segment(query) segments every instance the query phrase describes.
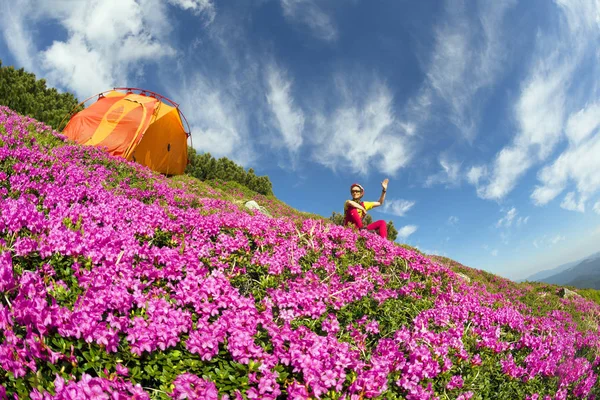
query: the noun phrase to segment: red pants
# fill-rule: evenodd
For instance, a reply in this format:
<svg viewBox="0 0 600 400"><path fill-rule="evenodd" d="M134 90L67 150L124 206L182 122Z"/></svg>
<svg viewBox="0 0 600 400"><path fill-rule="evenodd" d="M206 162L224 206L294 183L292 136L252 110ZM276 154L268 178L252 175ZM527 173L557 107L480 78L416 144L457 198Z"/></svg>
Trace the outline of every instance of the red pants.
<svg viewBox="0 0 600 400"><path fill-rule="evenodd" d="M357 209L353 208L347 210L345 218L344 225L352 224L359 228L363 228L363 224L362 220L359 215ZM383 220L379 220L370 224L365 228L368 230L377 230L379 235L384 238L387 238L387 223Z"/></svg>

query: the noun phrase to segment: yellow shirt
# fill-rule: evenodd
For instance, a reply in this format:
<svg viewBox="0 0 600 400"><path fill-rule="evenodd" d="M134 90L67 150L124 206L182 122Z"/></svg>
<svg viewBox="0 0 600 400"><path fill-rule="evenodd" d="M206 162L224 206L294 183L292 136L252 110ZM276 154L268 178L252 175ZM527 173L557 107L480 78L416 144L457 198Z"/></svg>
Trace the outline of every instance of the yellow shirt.
<svg viewBox="0 0 600 400"><path fill-rule="evenodd" d="M373 208L376 203L377 202L359 202L367 211ZM349 201L352 201L348 199L345 203L344 208L344 213L345 215L349 208L353 208L353 207L349 205ZM357 211L362 220L365 214L361 209L357 209Z"/></svg>

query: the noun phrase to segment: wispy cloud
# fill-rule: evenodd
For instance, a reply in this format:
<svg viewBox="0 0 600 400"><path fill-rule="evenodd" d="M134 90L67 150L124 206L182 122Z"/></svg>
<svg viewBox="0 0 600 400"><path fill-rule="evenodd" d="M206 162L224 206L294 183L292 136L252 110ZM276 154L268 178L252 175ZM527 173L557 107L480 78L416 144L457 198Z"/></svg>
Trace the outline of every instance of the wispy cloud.
<svg viewBox="0 0 600 400"><path fill-rule="evenodd" d="M460 183L461 175L461 163L451 160L446 154L442 154L439 158L439 163L441 167L441 171L435 174L428 177L425 182L425 187L430 187L436 184L444 184L450 187L458 185Z"/></svg>
<svg viewBox="0 0 600 400"><path fill-rule="evenodd" d="M521 129L511 145L505 147L499 152L493 165L493 171L491 175L489 184L482 190L477 190L480 196L487 199L501 199L513 190L520 177L533 165L536 160L541 160L547 157L558 142L562 131L566 83L569 75L565 67L549 70L549 65L555 66L553 62L549 63L540 62L538 66L523 89L523 93L516 106L515 113Z"/></svg>
<svg viewBox="0 0 600 400"><path fill-rule="evenodd" d="M513 207L504 213L506 214L496 222L495 226L498 228L505 228L500 234L501 239L504 244L508 243L510 236L510 232L509 228L514 227L519 228L527 224L529 220L529 216L518 216L517 208Z"/></svg>
<svg viewBox="0 0 600 400"><path fill-rule="evenodd" d="M566 125L566 136L573 145L578 145L588 138L600 127L600 102L595 102L575 112L570 115Z"/></svg>
<svg viewBox="0 0 600 400"><path fill-rule="evenodd" d="M456 225L458 223L459 219L458 217L454 216L450 216L448 219L447 224L450 225Z"/></svg>
<svg viewBox="0 0 600 400"><path fill-rule="evenodd" d="M318 111L313 115L314 132L312 136L314 147L313 157L318 162L333 169L346 168L353 172L365 174L370 170L375 169L387 174L393 175L410 161L413 153L411 136L406 131L404 126L395 118L393 98L387 86L375 80L366 90L349 90L347 80L338 78L335 98L340 100L328 115Z"/></svg>
<svg viewBox="0 0 600 400"><path fill-rule="evenodd" d="M81 99L115 86L126 86L130 80L143 72L145 63L155 63L165 57L173 57L177 52L167 40L170 27L168 10L165 4L156 0L146 0L142 2L127 0L86 1L70 2L53 1L37 2L29 0L19 0L14 6L2 5L2 31L12 53L27 68L38 74L42 73L51 84L74 91ZM40 20L51 20L56 22L69 34L65 40L55 40L48 48L40 49L35 48L37 32L34 28ZM169 0L172 4L200 13L214 20L214 6L208 0Z"/></svg>
<svg viewBox="0 0 600 400"><path fill-rule="evenodd" d="M557 235L550 239L550 241L552 244L556 244L560 242L565 240L566 238L565 236Z"/></svg>
<svg viewBox="0 0 600 400"><path fill-rule="evenodd" d="M484 164L484 166L472 166L469 170L467 174L467 181L473 185L478 186L481 179L487 176L487 168Z"/></svg>
<svg viewBox="0 0 600 400"><path fill-rule="evenodd" d="M571 130L567 129L567 134L571 133L572 140L568 148L550 164L541 169L538 175L539 183L535 188L530 196L536 205L545 205L565 190L570 181L575 182L580 201L574 206L574 199L575 193L570 192L561 205L566 209L580 211L584 211L586 200L600 190L600 177L596 171L600 171L600 132L598 124L586 124L586 128L582 128L583 125L578 125L580 129L575 129L571 124ZM580 119L582 114L576 113L575 119Z"/></svg>
<svg viewBox="0 0 600 400"><path fill-rule="evenodd" d="M585 212L585 207L586 197L582 196L577 201L575 192L569 192L561 203L561 207L567 210L573 211L577 211L582 213Z"/></svg>
<svg viewBox="0 0 600 400"><path fill-rule="evenodd" d="M39 69L35 60L35 55L36 51L32 34L27 28L27 23L26 18L33 10L33 6L30 1L17 0L12 2L7 1L0 3L0 30L4 37L4 41L16 60L20 64L27 70L35 73L39 73Z"/></svg>
<svg viewBox="0 0 600 400"><path fill-rule="evenodd" d="M209 152L216 157L226 156L243 165L247 165L253 160L254 156L247 129L248 123L246 113L240 109L240 100L235 92L228 91L226 87L221 87L218 81L212 81L202 74L198 73L185 78L181 85L185 88L178 92L178 97L182 103L186 104L186 109L196 111L192 113L188 113L192 131L194 147L201 152Z"/></svg>
<svg viewBox="0 0 600 400"><path fill-rule="evenodd" d="M306 25L311 31L313 35L322 40L329 42L337 41L338 35L338 31L335 24L327 13L320 8L316 1L310 0L280 0L284 15L290 21Z"/></svg>
<svg viewBox="0 0 600 400"><path fill-rule="evenodd" d="M313 160L334 170L345 169L359 173L375 170L393 176L397 171L408 163L412 156L412 132L406 132L411 126L403 124L395 117L393 99L389 89L375 78L370 81L364 77L358 83L341 73L335 76L332 92L325 97L318 97L314 103L327 103L327 107L303 108L306 101L294 88L294 77L275 63L248 54L247 58L252 66L242 73L233 60L220 68L225 71L222 76L200 72L193 73L184 79L185 84L178 83L178 96L183 96L195 132L201 140L193 140L199 150L229 157L245 165L251 160L258 143L273 149L287 149L293 157L284 157L295 168L295 157L301 150L308 160ZM250 139L252 118L257 118L263 129ZM228 46L230 38L223 34L219 48ZM401 213L400 205L390 202L395 208L386 209L393 213Z"/></svg>
<svg viewBox="0 0 600 400"><path fill-rule="evenodd" d="M401 238L405 239L407 238L415 232L417 231L418 227L414 225L406 225L408 226L404 226L398 230L398 236Z"/></svg>
<svg viewBox="0 0 600 400"><path fill-rule="evenodd" d="M512 208L506 212L506 215L496 222L496 227L500 228L501 227L508 227L512 226L513 221L517 215L517 211L514 207Z"/></svg>
<svg viewBox="0 0 600 400"><path fill-rule="evenodd" d="M397 199L391 200L386 200L381 209L381 213L382 212L402 217L414 206L415 202L401 199Z"/></svg>
<svg viewBox="0 0 600 400"><path fill-rule="evenodd" d="M271 110L275 118L275 125L280 133L283 140L283 144L289 151L293 153L297 152L303 142L303 132L305 120L304 114L302 110L295 106L291 92L291 81L286 78L283 71L273 65L268 68L267 76L268 92L266 96ZM279 140L274 140L272 143L277 144Z"/></svg>
<svg viewBox="0 0 600 400"><path fill-rule="evenodd" d="M482 100L487 95L482 93L482 89L493 85L501 74L503 62L507 57L506 46L502 39L504 35L504 20L506 12L517 3L513 0L488 2L484 1L477 2L477 13L475 21L469 17L466 11L466 2L447 0L446 11L443 21L435 27L434 34L435 45L426 68L426 79L419 93L409 103L408 112L417 123L425 122L422 116L430 114L429 109L433 106L440 106L447 111L447 119L459 129L465 139L472 141L476 136Z"/></svg>
<svg viewBox="0 0 600 400"><path fill-rule="evenodd" d="M542 237L534 240L533 242L533 246L537 249L544 248L555 245L562 241L566 240L566 237L563 235L558 234L551 236L545 235Z"/></svg>
<svg viewBox="0 0 600 400"><path fill-rule="evenodd" d="M216 16L216 10L214 5L211 0L166 0L172 4L181 7L182 9L191 11L197 15L205 14L206 19L206 24L209 24L213 22Z"/></svg>
<svg viewBox="0 0 600 400"><path fill-rule="evenodd" d="M502 199L513 190L519 180L529 168L546 159L552 152L562 137L569 104L582 99L567 98L568 92L580 66L589 54L593 59L600 31L595 21L597 17L599 5L594 2L565 0L557 2L560 20L557 29L550 32L540 32L532 68L522 86L521 94L515 105L514 112L518 126L518 131L513 140L498 153L492 167L487 184L478 187L478 196L488 199ZM563 190L560 180L549 178L551 184L539 186L531 196L536 204L543 204L553 198ZM593 118L579 115L570 119L571 125L567 129L572 140L576 142L581 140L588 134L589 128L594 122Z"/></svg>
<svg viewBox="0 0 600 400"><path fill-rule="evenodd" d="M498 255L498 251L499 250L496 249L492 250L490 254L494 257L496 257Z"/></svg>
<svg viewBox="0 0 600 400"><path fill-rule="evenodd" d="M518 217L516 221L516 226L519 227L522 225L528 224L527 223L529 219L529 216L526 217Z"/></svg>
<svg viewBox="0 0 600 400"><path fill-rule="evenodd" d="M594 204L593 209L597 214L600 214L600 201L599 201Z"/></svg>

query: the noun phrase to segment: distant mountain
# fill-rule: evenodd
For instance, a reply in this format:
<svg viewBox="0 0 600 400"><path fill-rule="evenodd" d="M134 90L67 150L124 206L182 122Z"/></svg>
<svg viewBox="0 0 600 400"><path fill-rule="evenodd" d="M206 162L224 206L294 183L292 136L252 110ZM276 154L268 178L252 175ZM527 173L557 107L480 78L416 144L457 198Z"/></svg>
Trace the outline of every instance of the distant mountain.
<svg viewBox="0 0 600 400"><path fill-rule="evenodd" d="M596 253L592 255L572 266L546 278L536 279L538 281L559 285L570 286L581 288L587 288L600 289L600 253Z"/></svg>
<svg viewBox="0 0 600 400"><path fill-rule="evenodd" d="M559 273L577 265L589 257L586 257L585 259L581 259L561 265L557 267L550 269L540 271L524 279L519 280L518 282L531 281L543 281L543 280Z"/></svg>

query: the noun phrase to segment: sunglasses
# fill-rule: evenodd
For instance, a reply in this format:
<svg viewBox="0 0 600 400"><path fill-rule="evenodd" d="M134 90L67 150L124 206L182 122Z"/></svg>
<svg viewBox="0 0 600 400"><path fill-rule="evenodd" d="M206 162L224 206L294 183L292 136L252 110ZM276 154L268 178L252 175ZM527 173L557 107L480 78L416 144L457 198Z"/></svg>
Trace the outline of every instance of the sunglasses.
<svg viewBox="0 0 600 400"><path fill-rule="evenodd" d="M363 191L359 190L353 190L355 189L351 190L351 193L360 193Z"/></svg>

